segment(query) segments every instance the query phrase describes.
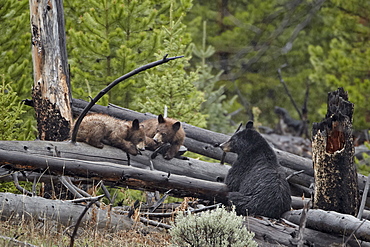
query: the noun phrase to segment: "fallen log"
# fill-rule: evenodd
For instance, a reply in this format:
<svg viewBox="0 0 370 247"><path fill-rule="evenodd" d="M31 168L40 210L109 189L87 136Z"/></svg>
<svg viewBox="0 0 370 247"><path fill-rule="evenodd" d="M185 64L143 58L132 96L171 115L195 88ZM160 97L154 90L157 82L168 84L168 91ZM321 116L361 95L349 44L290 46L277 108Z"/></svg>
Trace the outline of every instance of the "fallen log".
<svg viewBox="0 0 370 247"><path fill-rule="evenodd" d="M115 185L141 190L165 192L172 188L171 195L177 197L196 197L214 201L224 202L228 191L227 187L224 183L212 182L194 178L173 174L168 172L154 171L127 166L106 162L95 162L40 155L31 155L14 151L8 151L0 150L0 164L15 170L36 170L42 172L47 172L47 174L87 178L98 180L102 180L115 183Z"/></svg>
<svg viewBox="0 0 370 247"><path fill-rule="evenodd" d="M65 158L84 160L98 162L109 162L124 165L128 164L126 154L119 149L106 145L101 149L95 148L84 143L73 144L69 142L33 141L0 141L0 149L6 157L8 151L14 151L30 155L38 155L57 156ZM150 158L152 151L144 151L142 155L132 156L130 162L133 167L145 169L150 169L151 162L156 170L162 171L168 173L186 176L214 182L222 182L226 176L228 170L231 166L207 162L195 159L183 160L179 159L165 160L161 155L152 160ZM313 177L305 173L301 173L290 178L289 182L291 186L292 195L297 196L303 196L310 197L310 186L313 182ZM292 161L285 164L296 169L292 169L287 167L283 167L284 171L287 176L291 175L299 169L303 170L304 166L298 161L306 159L304 158L287 153L284 154ZM370 207L370 197L368 197L366 205ZM274 151L280 153L279 149ZM297 161L296 166L293 160ZM292 159L289 158L291 156L295 157ZM363 184L364 187L366 179Z"/></svg>
<svg viewBox="0 0 370 247"><path fill-rule="evenodd" d="M274 222L266 218L247 217L243 224L250 230L255 233L255 239L263 241L264 242L256 242L260 243L260 246L269 246L271 245L265 244L268 243L274 244L272 246L281 246L296 247L297 245L295 242L294 236L296 235L298 230L298 226L290 222ZM342 246L343 242L343 235L330 234L311 229L306 228L303 237L305 246L327 247L330 246ZM360 245L357 240L352 239L348 241L349 246L355 246L370 247L370 243L362 241Z"/></svg>
<svg viewBox="0 0 370 247"><path fill-rule="evenodd" d="M182 123L183 126L186 133L185 143L184 144L189 151L197 153L214 159L221 160L223 152L218 146L220 144L228 140L231 136L224 134L215 132L190 125L186 123ZM158 117L149 113L140 113L135 111L110 104L109 106L94 105L91 110L91 112L98 112L107 114L122 119L131 120L137 119L141 121L152 118ZM298 163L301 169L296 170L304 170L307 175L313 176L312 160L288 153L280 150L274 149L277 154L278 159L281 165L292 169ZM78 99L73 99L72 104L72 109L74 117L77 117L88 103L86 101ZM236 158L236 154L228 154L225 161L230 164L232 164Z"/></svg>
<svg viewBox="0 0 370 247"><path fill-rule="evenodd" d="M0 164L12 169L33 170L37 169L41 172L47 169L49 174L64 175L94 179L114 182L117 186L127 186L132 188L152 191L156 190L162 192L172 189L171 195L181 197L188 196L202 198L214 201L223 201L227 192L227 187L222 183L206 181L162 172L105 162L96 162L77 160L41 155L31 155L20 152L0 150ZM255 232L260 239L268 240L273 243L280 243L289 246L294 246L292 243L288 244L290 238L284 238L281 234L277 235L272 230L275 226L270 228L271 224L263 225L253 224L250 229ZM329 241L337 243L343 239L340 237L327 235L317 232L312 232L307 228L304 235L318 246L323 246ZM296 231L295 227L284 233L286 237ZM285 228L277 227L278 232ZM324 243L323 245L319 245L319 243ZM5 162L4 157L7 158Z"/></svg>
<svg viewBox="0 0 370 247"><path fill-rule="evenodd" d="M360 220L353 216L346 214L342 214L332 211L326 211L319 209L310 209L307 213L307 218L306 227L323 232L336 234L341 235L349 236L353 233L356 238L360 240L370 242L370 221L366 220ZM302 210L293 210L285 213L281 216L285 219L296 224L299 224L302 214Z"/></svg>
<svg viewBox="0 0 370 247"><path fill-rule="evenodd" d="M185 145L189 151L197 153L214 159L221 160L222 154L221 149L217 147L217 145L229 139L230 136L223 134L214 132L184 123L182 123L186 132ZM293 172L304 170L304 173L296 176L290 183L297 183L304 186L307 189L314 181L314 174L312 160L307 158L302 157L283 151L276 149L274 149L280 164L285 168L289 168L291 173L285 175L289 176ZM93 112L99 112L111 115L118 118L130 120L137 119L141 121L151 118L156 118L155 115L148 113L141 113L128 109L112 105L106 106L94 105L91 110ZM72 104L72 110L75 117L79 115L88 102L78 99L73 99ZM367 177L361 174L357 174L358 178L358 186L361 192L364 188L366 183ZM227 154L225 161L231 165L236 159L236 155L232 154ZM306 191L298 190L295 195L300 196ZM366 205L370 207L370 197L368 197ZM306 196L311 196L307 193L305 193ZM309 176L304 177L305 174ZM297 181L304 181L300 183Z"/></svg>
<svg viewBox="0 0 370 247"><path fill-rule="evenodd" d="M43 155L98 162L109 162L123 165L127 165L128 163L126 154L119 149L105 145L103 149L99 149L83 143L73 144L69 142L33 141L0 141L0 150L6 151L2 154L7 155L7 151L14 151L23 153L27 155ZM131 156L130 164L134 167L145 169L150 169L152 164L154 169L160 171L173 174L182 175L189 177L216 182L223 182L230 167L219 163L212 163L190 158L186 160L179 159L165 160L161 155L152 160L150 158L152 151L144 151L141 155ZM289 181L291 185L291 190L293 195L300 196L303 194L310 196L309 188L313 178L303 173L292 177ZM287 176L294 173L296 171L285 167L284 171Z"/></svg>
<svg viewBox="0 0 370 247"><path fill-rule="evenodd" d="M0 193L0 216L2 220L17 219L24 219L28 220L33 219L39 220L42 219L56 221L56 222L65 226L71 226L75 225L78 219L85 208L85 205L80 205L65 201L55 200L50 200L40 197L31 197L23 195L8 193ZM108 210L96 208L90 208L82 219L81 223L88 226L111 231L129 230L133 226L133 221L126 216L116 214Z"/></svg>
<svg viewBox="0 0 370 247"><path fill-rule="evenodd" d="M101 149L93 147L84 143L73 144L69 142L35 141L0 141L0 150L4 151L5 156L7 151L14 151L29 155L42 155L65 158L99 162L109 162L127 166L128 162L126 154L122 150L106 145ZM165 160L162 156L158 156L154 159L150 159L152 152L150 151L143 151L142 155L130 156L130 166L146 169L150 169L151 165L153 165L154 169L159 171L168 172L172 174L183 175L190 177L216 182L217 181L222 182L224 179L230 166L207 162L190 158L186 160L179 159Z"/></svg>

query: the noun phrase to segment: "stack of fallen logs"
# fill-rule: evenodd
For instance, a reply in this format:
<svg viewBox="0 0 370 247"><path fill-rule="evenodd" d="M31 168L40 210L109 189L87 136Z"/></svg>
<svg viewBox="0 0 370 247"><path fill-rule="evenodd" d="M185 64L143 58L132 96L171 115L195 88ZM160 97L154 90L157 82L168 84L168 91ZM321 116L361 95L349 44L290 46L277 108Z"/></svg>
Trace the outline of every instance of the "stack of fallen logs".
<svg viewBox="0 0 370 247"><path fill-rule="evenodd" d="M185 160L178 159L166 160L159 156L154 159L150 159L151 151L144 151L142 155L128 157L120 150L107 146L102 149L97 149L82 143L74 144L67 142L12 142L0 141L0 164L6 169L37 170L46 174L76 177L88 180L102 180L106 184L150 191L166 192L170 190L169 194L176 197L195 197L211 204L221 200L226 196L227 187L222 183L230 166L217 163L211 163L189 158ZM310 159L305 158L275 149L278 158L291 186L293 198L293 210L284 214L283 219L279 221L272 221L265 218L247 217L246 224L251 231L255 232L257 239L264 241L263 246L267 246L267 242L280 244L288 246L296 246L301 242L307 244L312 243L316 246L328 246L333 243L342 244L346 243L351 246L370 246L370 223L366 220L358 220L353 216L311 209L307 212L302 208L307 199L303 200L302 197L310 198L314 183L312 163ZM183 123L186 134L185 145L189 151L215 159L220 160L223 152L217 146L228 139L228 135L213 132ZM90 111L105 113L123 119L132 120L136 118L142 121L156 116L139 113L112 105L106 107L95 105ZM76 117L88 103L81 100L73 100L73 112ZM366 177L358 174L359 188L360 192L365 188ZM225 161L231 165L235 159L236 155L228 154ZM300 224L302 216L307 214L305 227ZM370 207L370 200L368 196L366 206ZM365 211L363 217L369 216Z"/></svg>
<svg viewBox="0 0 370 247"><path fill-rule="evenodd" d="M303 196L310 197L314 181L313 173L312 160L276 149L274 149L287 177L289 176L289 182L294 196ZM186 133L186 138L184 144L189 151L203 155L216 160L221 160L223 153L217 145L228 140L231 136L188 125L190 124L182 123ZM174 171L170 171L176 174L185 175L190 177L204 179L204 180L222 182L227 172L228 168L217 163L199 162L200 168L212 173L204 173L191 168L192 163L198 163L197 160L185 161L189 164L186 166L179 164ZM90 110L93 112L98 112L105 113L123 119L130 120L137 119L140 121L151 118L157 117L148 113L140 113L113 105L105 106L96 105ZM73 99L73 113L77 117L87 104L87 102L82 100ZM367 179L364 175L358 174L359 190L363 192ZM228 153L225 159L227 163L232 164L236 158L236 154ZM142 161L138 156L132 159L140 159L139 163L148 165L146 162ZM157 170L166 171L166 167L158 167ZM366 206L370 207L370 197L368 197ZM214 174L217 170L220 174ZM174 162L171 161L167 163L169 164Z"/></svg>

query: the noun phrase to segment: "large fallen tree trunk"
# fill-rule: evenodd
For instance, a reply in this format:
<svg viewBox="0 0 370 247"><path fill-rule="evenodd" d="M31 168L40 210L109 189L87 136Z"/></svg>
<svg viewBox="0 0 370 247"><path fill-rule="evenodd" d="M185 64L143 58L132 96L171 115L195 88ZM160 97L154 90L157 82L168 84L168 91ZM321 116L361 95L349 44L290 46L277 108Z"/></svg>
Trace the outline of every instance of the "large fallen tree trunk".
<svg viewBox="0 0 370 247"><path fill-rule="evenodd" d="M0 193L0 216L2 220L18 219L34 219L38 220L42 219L55 221L60 224L67 226L74 226L80 216L85 209L85 205L78 205L71 202L56 200L50 200L40 197L31 197L23 195L8 193ZM134 222L126 216L116 214L108 210L96 208L87 209L88 210L82 219L81 224L100 229L105 229L110 231L129 230Z"/></svg>
<svg viewBox="0 0 370 247"><path fill-rule="evenodd" d="M0 150L5 151L3 155L6 155L6 151L14 151L23 153L27 155L42 155L89 161L100 162L109 162L122 165L128 165L127 154L120 149L106 145L101 149L82 143L73 144L69 142L21 141L0 141ZM142 155L130 156L130 166L146 169L150 169L152 165L154 169L159 171L168 172L172 174L183 175L190 177L216 182L217 181L222 182L224 179L230 167L226 165L222 165L218 163L211 163L190 158L187 160L178 159L166 160L161 156L157 156L154 160L150 158L152 151L143 151Z"/></svg>
<svg viewBox="0 0 370 247"><path fill-rule="evenodd" d="M108 146L107 145L102 149L95 148L84 143L78 143L75 145L69 142L24 141L0 141L0 150L4 151L0 157L5 163L8 163L7 158L9 151L14 151L22 153L29 156L25 156L26 161L31 155L40 155L57 156L65 158L101 162L109 162L124 165L128 165L126 154L119 149ZM217 163L211 163L189 158L189 160L173 159L168 161L159 156L152 160L150 159L151 151L144 151L143 155L131 156L131 165L135 167L146 169L150 169L151 163L152 162L154 169L168 173L180 175L215 182L217 181L222 182L224 179L230 166ZM299 196L303 194L310 195L310 186L313 182L313 177L303 173L290 177L289 182L291 186L292 195ZM298 161L302 158L286 152L287 157L292 156L292 162L296 156L296 169L284 168L287 176L292 174L302 168ZM370 198L369 196L366 205L370 205ZM359 176L359 181L362 181L361 176ZM291 166L294 167L293 161Z"/></svg>
<svg viewBox="0 0 370 247"><path fill-rule="evenodd" d="M228 191L227 187L224 183L212 182L194 178L172 174L168 172L153 171L137 168L130 166L119 165L114 163L85 161L40 155L30 155L13 151L6 151L0 150L0 165L6 165L13 169L28 170L36 170L54 175L67 175L65 176L88 178L113 182L118 186L127 186L131 188L142 190L165 192L172 189L171 194L176 197L184 197L188 196L201 198L214 201L224 202Z"/></svg>
<svg viewBox="0 0 370 247"><path fill-rule="evenodd" d="M48 156L37 154L32 155L22 152L0 150L0 164L8 168L26 170L37 170L40 172L47 170L46 174L67 175L78 177L110 181L119 186L127 186L132 188L150 191L157 191L164 192L171 189L171 195L182 197L187 196L202 198L214 201L224 201L227 191L226 185L222 183L205 181L200 179L190 178L173 174L167 172L153 171L146 169L137 168L130 166L104 162L96 162L77 160ZM282 228L277 227L271 223L267 225L261 224L254 224L249 228L256 232L257 238L288 245L294 247L294 243L288 244L291 238L284 238L298 229L296 227L285 229L283 235L277 234ZM340 237L326 235L322 233L316 232L306 229L304 236L306 240L312 239L313 243L320 244L317 246L323 246L329 241L340 243ZM62 146L71 144L64 142L46 150L52 153L56 151L63 150ZM274 234L268 234L273 229L277 229ZM80 145L90 149L88 145L82 144ZM115 149L107 146L103 149ZM47 142L39 142L44 144ZM252 218L248 219L252 222ZM54 154L61 154L57 152Z"/></svg>
<svg viewBox="0 0 370 247"><path fill-rule="evenodd" d="M69 142L53 142L31 141L0 141L0 150L21 152L29 155L38 154L68 158L74 159L106 162L110 162L124 165L128 164L126 154L119 149L106 146L102 149L95 148L84 143L78 143L75 145ZM225 178L230 166L217 163L212 163L190 158L186 160L177 159L165 160L161 155L152 160L150 159L151 151L144 151L143 155L131 156L130 164L135 167L147 169L153 164L154 169L165 172L169 172L172 174L183 175L204 180L222 182ZM288 181L292 184L291 185L293 194L299 196L308 191L308 188L313 181L313 177L306 174L299 174ZM286 177L297 171L296 170L285 168Z"/></svg>
<svg viewBox="0 0 370 247"><path fill-rule="evenodd" d="M270 246L265 243L271 243L271 246L282 246L296 247L297 246L295 238L299 231L298 227L299 221L296 225L289 222L272 222L265 218L260 219L252 217L247 217L244 225L251 231L255 233L255 239L264 241L259 246ZM303 235L304 245L305 246L325 247L332 246L354 246L369 247L370 243L362 241L359 241L353 238L348 240L348 245L342 245L346 239L343 234L330 234L316 230L306 228Z"/></svg>
<svg viewBox="0 0 370 247"><path fill-rule="evenodd" d="M215 132L190 125L186 123L182 123L186 133L185 143L184 144L189 151L197 153L214 159L221 160L223 154L222 150L217 145L228 140L231 136L224 134ZM158 117L149 113L141 113L113 105L106 106L94 105L91 110L91 112L98 112L107 114L122 119L131 120L137 119L141 121L152 118ZM279 160L280 164L291 169L295 169L304 170L304 173L313 177L312 161L308 159L279 150L275 150ZM82 111L88 103L86 101L78 99L73 99L72 104L72 110L74 117L77 117ZM225 160L227 163L232 164L236 158L236 154L228 154Z"/></svg>
<svg viewBox="0 0 370 247"><path fill-rule="evenodd" d="M306 196L309 196L311 190L309 188L314 181L314 173L311 159L305 158L286 152L274 148L274 150L280 163L284 168L287 176L299 171L303 171L303 173L294 176L289 180L293 194L299 196L305 193ZM220 160L223 154L221 149L215 146L231 138L230 136L223 134L214 132L184 123L182 123L186 132L185 145L189 151L197 153L211 158ZM136 118L140 121L151 118L155 118L156 116L149 113L141 113L113 105L106 106L94 105L91 110L93 112L99 112L108 114L121 119L132 120ZM88 102L78 99L73 99L72 108L74 116L78 116ZM358 184L359 190L363 190L366 183L367 177L358 173ZM228 153L225 160L227 163L232 164L236 158L235 154ZM370 206L370 197L368 197L366 206Z"/></svg>
<svg viewBox="0 0 370 247"><path fill-rule="evenodd" d="M370 221L366 220L360 220L353 216L347 214L343 214L332 211L326 211L318 209L312 209L307 211L307 218L306 227L328 233L335 233L335 234L348 236L353 233L356 238L360 240L366 241L370 241ZM284 213L282 217L296 224L300 223L302 214L302 210L295 210Z"/></svg>

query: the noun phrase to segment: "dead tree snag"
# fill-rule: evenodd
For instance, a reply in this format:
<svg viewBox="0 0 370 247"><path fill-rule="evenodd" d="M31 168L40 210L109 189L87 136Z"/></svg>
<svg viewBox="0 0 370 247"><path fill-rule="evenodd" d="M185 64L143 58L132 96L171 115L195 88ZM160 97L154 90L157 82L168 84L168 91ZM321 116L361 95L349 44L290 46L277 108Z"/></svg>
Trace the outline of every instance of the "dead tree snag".
<svg viewBox="0 0 370 247"><path fill-rule="evenodd" d="M72 117L71 108L71 98L65 39L63 8L63 2L54 0L44 0L38 1L34 0L30 0L30 15L32 38L32 51L34 74L34 83L32 95L34 108L36 113L37 124L39 139L46 140L62 141L67 139L69 135Z"/></svg>
<svg viewBox="0 0 370 247"><path fill-rule="evenodd" d="M328 94L328 107L326 117L322 122L313 124L313 138L312 142L313 160L315 183L314 208L318 208L326 210L330 210L353 215L357 214L359 197L356 168L353 162L354 150L352 132L352 118L354 106L348 99L348 95L342 87L337 90Z"/></svg>

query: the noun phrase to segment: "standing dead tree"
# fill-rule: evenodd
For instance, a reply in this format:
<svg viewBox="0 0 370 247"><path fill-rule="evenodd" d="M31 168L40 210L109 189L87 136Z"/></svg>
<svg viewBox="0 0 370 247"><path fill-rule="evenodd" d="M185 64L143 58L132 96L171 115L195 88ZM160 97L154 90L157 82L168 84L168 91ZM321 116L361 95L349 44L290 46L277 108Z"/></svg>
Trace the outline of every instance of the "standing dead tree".
<svg viewBox="0 0 370 247"><path fill-rule="evenodd" d="M36 114L37 124L39 139L61 141L68 139L69 135L72 118L71 107L71 98L65 38L63 10L63 2L55 0L44 0L38 1L34 0L30 0L30 14L32 38L32 51L34 74L34 84L32 94L33 104Z"/></svg>
<svg viewBox="0 0 370 247"><path fill-rule="evenodd" d="M315 182L316 186L313 204L314 208L318 208L326 210L330 210L353 215L357 214L359 198L358 185L356 169L353 161L354 151L352 132L352 117L354 106L348 99L348 95L343 88L342 88L328 94L327 114L325 119L322 122L313 124L313 139L312 143L313 157L313 162L315 174Z"/></svg>

